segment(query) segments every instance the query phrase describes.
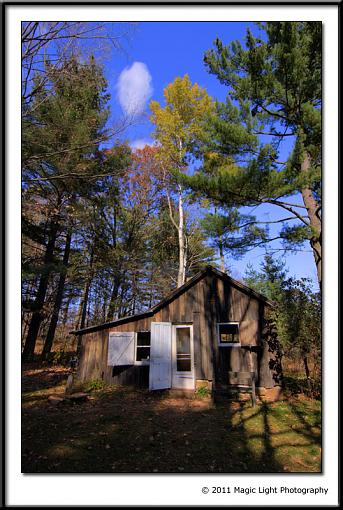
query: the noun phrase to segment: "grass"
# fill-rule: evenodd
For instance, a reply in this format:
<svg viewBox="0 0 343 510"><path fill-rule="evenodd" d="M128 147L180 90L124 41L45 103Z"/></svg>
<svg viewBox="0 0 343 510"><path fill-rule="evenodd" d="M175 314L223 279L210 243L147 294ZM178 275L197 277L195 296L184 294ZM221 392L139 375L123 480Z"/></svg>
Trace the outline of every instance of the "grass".
<svg viewBox="0 0 343 510"><path fill-rule="evenodd" d="M28 473L197 473L205 472L232 473L321 472L321 457L320 402L303 396L273 403L260 403L254 408L247 402L226 402L215 404L204 398L173 398L162 393L112 386L101 388L95 387L87 402L76 404L64 402L56 406L48 403L47 396L63 394L68 370L60 367L23 372L22 446L22 471Z"/></svg>

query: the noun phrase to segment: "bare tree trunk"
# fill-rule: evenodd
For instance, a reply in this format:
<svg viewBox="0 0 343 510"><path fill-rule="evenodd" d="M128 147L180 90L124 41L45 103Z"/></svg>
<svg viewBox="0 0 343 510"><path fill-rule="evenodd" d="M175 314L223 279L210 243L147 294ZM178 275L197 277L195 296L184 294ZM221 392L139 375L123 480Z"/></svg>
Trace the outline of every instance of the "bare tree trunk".
<svg viewBox="0 0 343 510"><path fill-rule="evenodd" d="M182 286L185 282L186 269L187 259L187 255L185 239L184 211L183 206L182 189L179 184L179 202L178 206L179 214L178 235L179 245L179 265L177 283L177 287Z"/></svg>
<svg viewBox="0 0 343 510"><path fill-rule="evenodd" d="M29 361L33 359L38 333L43 317L42 310L45 300L51 270L50 266L53 261L53 257L57 235L58 229L57 221L51 220L49 237L44 258L44 271L41 276L37 293L34 305L34 309L31 320L22 355L23 361Z"/></svg>
<svg viewBox="0 0 343 510"><path fill-rule="evenodd" d="M107 321L111 321L113 319L117 301L119 288L119 280L117 276L115 276L113 281L112 288L111 296L108 308L107 317Z"/></svg>
<svg viewBox="0 0 343 510"><path fill-rule="evenodd" d="M65 327L67 323L68 319L68 315L70 304L72 300L72 294L70 294L67 299L63 312L63 317L62 321L63 327Z"/></svg>
<svg viewBox="0 0 343 510"><path fill-rule="evenodd" d="M311 387L310 372L309 370L307 356L304 356L303 360L304 364L305 372L307 381L307 385L310 392L311 391Z"/></svg>
<svg viewBox="0 0 343 510"><path fill-rule="evenodd" d="M225 272L225 261L223 247L222 237L220 237L219 242L219 247L220 263L220 267L222 272Z"/></svg>
<svg viewBox="0 0 343 510"><path fill-rule="evenodd" d="M313 191L306 186L302 191L303 201L307 211L311 226L314 232L314 234L310 240L310 244L312 248L314 256L317 271L318 281L321 289L321 282L322 278L321 271L322 251L321 244L321 223L320 208L314 196ZM310 155L307 152L301 166L302 172L306 173L310 171L311 163Z"/></svg>
<svg viewBox="0 0 343 510"><path fill-rule="evenodd" d="M89 293L93 277L93 260L94 254L92 248L90 256L89 270L89 274L87 278L85 287L82 305L82 312L81 316L80 329L84 329L86 322L86 318L88 305Z"/></svg>
<svg viewBox="0 0 343 510"><path fill-rule="evenodd" d="M308 380L310 377L310 373L308 365L307 355L306 357L305 355L303 359L305 371L306 377Z"/></svg>
<svg viewBox="0 0 343 510"><path fill-rule="evenodd" d="M78 321L77 329L82 329L85 327L87 311L88 302L89 296L89 292L93 277L93 258L94 256L93 249L91 249L89 266L89 270L84 289L84 293L82 299L80 303L80 317ZM77 353L81 352L80 351L82 339L82 335L78 335Z"/></svg>
<svg viewBox="0 0 343 510"><path fill-rule="evenodd" d="M69 259L71 243L71 233L69 230L67 233L64 253L63 260L63 268L60 274L57 290L54 306L50 323L42 353L42 358L45 359L51 351L52 347L59 315L62 302L65 283L68 263Z"/></svg>
<svg viewBox="0 0 343 510"><path fill-rule="evenodd" d="M111 321L114 317L120 284L120 280L119 276L121 269L119 265L117 265L115 273L113 279L111 295L108 306L106 320ZM112 245L115 250L117 243L117 210L115 205L113 208L112 232Z"/></svg>

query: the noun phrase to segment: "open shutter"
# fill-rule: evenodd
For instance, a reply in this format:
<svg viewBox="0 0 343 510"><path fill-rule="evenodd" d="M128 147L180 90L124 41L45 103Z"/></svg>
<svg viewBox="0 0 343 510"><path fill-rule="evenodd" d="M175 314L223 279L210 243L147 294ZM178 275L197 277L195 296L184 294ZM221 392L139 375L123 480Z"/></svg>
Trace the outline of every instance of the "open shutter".
<svg viewBox="0 0 343 510"><path fill-rule="evenodd" d="M134 356L135 352L134 345L135 332L117 332L109 334L108 359L108 366L129 365L134 365Z"/></svg>
<svg viewBox="0 0 343 510"><path fill-rule="evenodd" d="M152 390L171 388L171 330L171 323L165 322L151 322L151 338L150 359L149 382L149 389Z"/></svg>

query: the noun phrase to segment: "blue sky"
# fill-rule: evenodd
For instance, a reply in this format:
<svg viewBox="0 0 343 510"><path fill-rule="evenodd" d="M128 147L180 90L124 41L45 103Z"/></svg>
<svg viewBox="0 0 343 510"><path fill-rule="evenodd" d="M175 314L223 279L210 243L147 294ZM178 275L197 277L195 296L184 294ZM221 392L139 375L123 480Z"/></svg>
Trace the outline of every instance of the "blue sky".
<svg viewBox="0 0 343 510"><path fill-rule="evenodd" d="M133 147L140 147L151 140L152 125L149 121L148 104L151 98L163 104L163 89L178 76L189 75L192 82L196 82L207 90L210 95L222 101L226 96L226 87L220 84L216 77L208 73L203 63L204 52L214 46L213 42L217 36L226 44L237 39L243 42L248 25L256 33L261 33L255 25L239 22L142 22L135 27L128 41L123 41L123 51L114 53L111 58L105 61L105 71L111 95L111 122L116 123L125 113L131 117L130 105L134 104L139 115L135 116L133 124L128 127L122 135ZM316 271L311 248L307 246L304 251L292 254L281 255L285 258L291 274L300 277L305 276L311 278L317 287ZM243 277L248 261L257 269L262 261L265 248L259 248L251 251L239 261L227 259L233 277ZM255 210L258 219L271 221L288 216L287 211L282 211L279 207L264 205ZM297 197L292 197L292 203L301 203ZM275 241L271 246L276 249L278 246Z"/></svg>

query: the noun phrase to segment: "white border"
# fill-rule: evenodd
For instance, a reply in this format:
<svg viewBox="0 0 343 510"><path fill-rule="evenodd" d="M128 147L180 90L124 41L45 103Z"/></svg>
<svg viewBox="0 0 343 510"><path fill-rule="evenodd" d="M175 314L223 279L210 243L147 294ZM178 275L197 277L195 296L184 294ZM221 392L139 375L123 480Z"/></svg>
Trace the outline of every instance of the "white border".
<svg viewBox="0 0 343 510"><path fill-rule="evenodd" d="M7 468L7 505L166 505L263 505L309 505L318 506L337 505L338 493L337 477L338 469L338 405L337 401L338 375L337 367L338 353L338 224L338 7L334 6L229 6L150 6L74 7L41 5L28 7L22 6L6 6L6 43L7 137L6 165L7 175L7 235L6 244L7 276ZM20 21L31 19L66 19L71 20L106 20L127 21L162 20L203 21L312 20L321 20L324 24L324 145L324 177L325 228L324 295L325 299L324 342L324 431L324 475L270 475L266 476L242 475L162 475L138 476L88 475L33 476L21 474L20 429L20 371L20 266L21 262L20 215ZM227 484L256 487L260 485L281 485L304 487L328 487L328 495L289 496L252 494L247 496L220 494L202 494L201 487Z"/></svg>

